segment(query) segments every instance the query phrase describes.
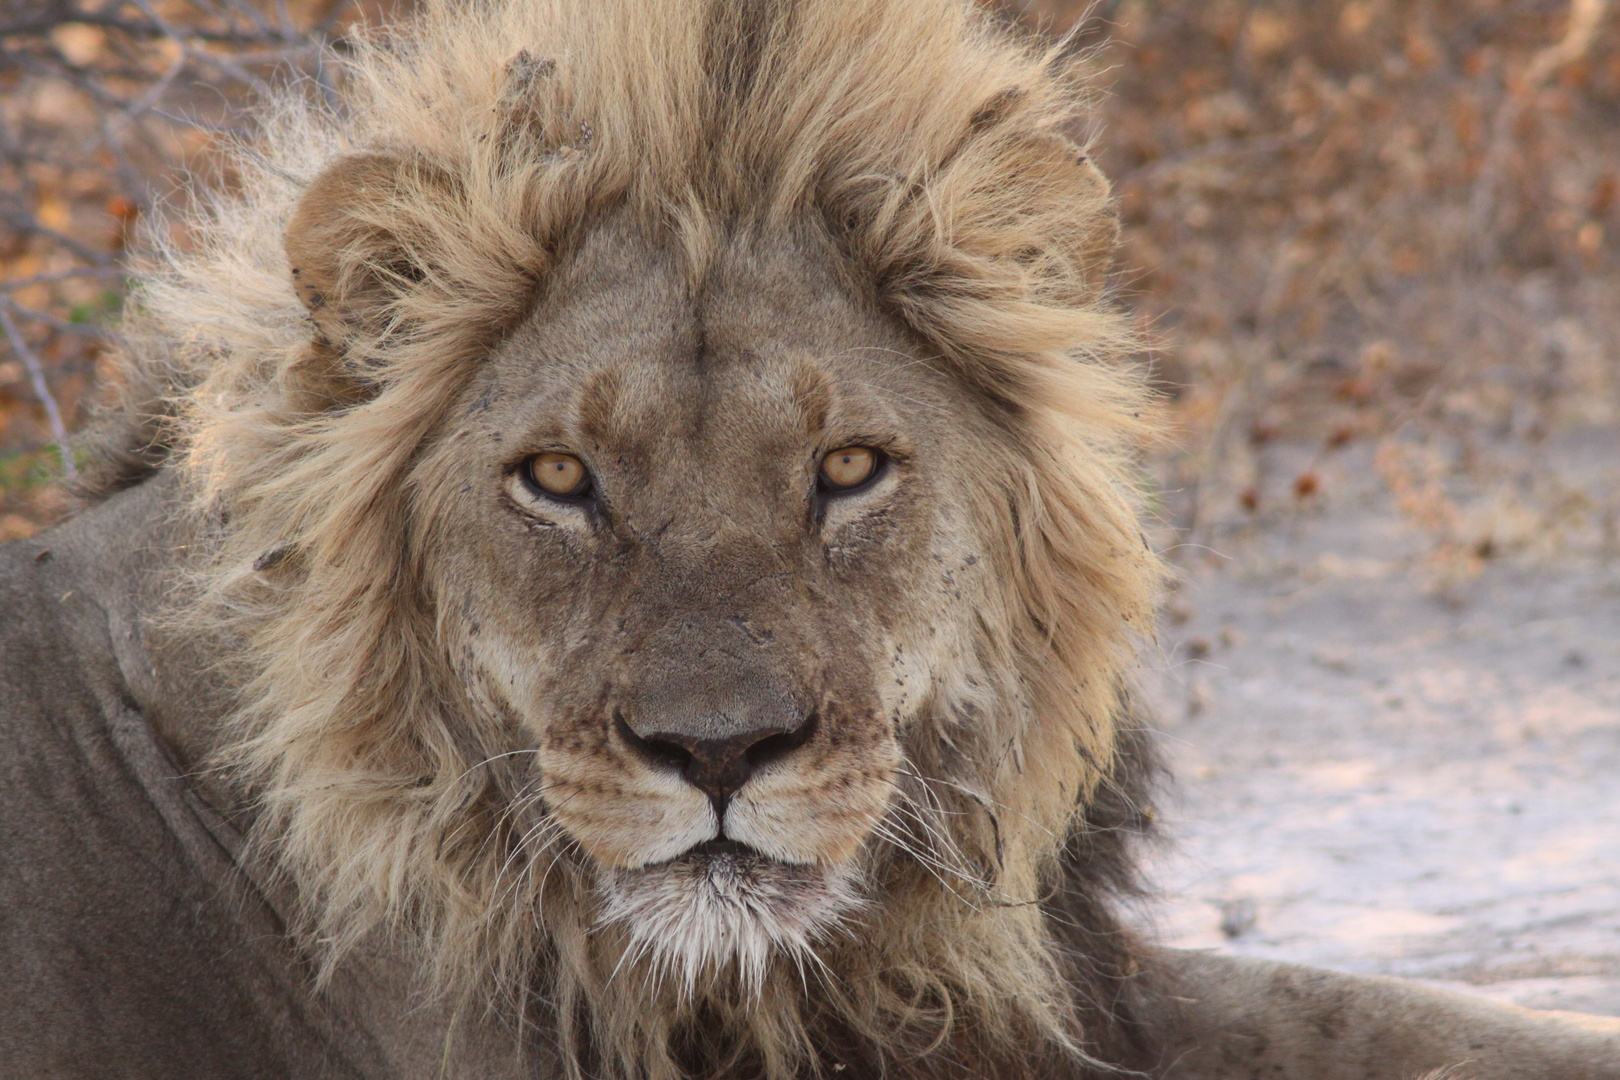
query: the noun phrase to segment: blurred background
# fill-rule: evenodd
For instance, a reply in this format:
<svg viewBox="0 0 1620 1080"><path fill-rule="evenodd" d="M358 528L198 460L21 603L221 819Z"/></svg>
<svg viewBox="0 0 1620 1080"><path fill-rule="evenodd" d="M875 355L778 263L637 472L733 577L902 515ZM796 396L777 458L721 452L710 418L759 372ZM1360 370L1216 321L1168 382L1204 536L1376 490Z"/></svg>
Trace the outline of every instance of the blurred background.
<svg viewBox="0 0 1620 1080"><path fill-rule="evenodd" d="M1126 224L1116 292L1140 321L1168 435L1143 464L1156 477L1155 537L1180 570L1145 687L1180 781L1161 814L1174 841L1155 869L1166 898L1142 919L1170 942L1420 977L1510 1001L1620 1011L1620 587L1620 15L1604 0L1004 0L999 14L1050 34L1074 33L1102 90L1092 134ZM28 536L70 510L59 443L75 427L116 336L129 244L153 208L196 183L230 183L214 153L242 124L241 106L268 84L299 77L312 94L331 94L340 75L325 59L356 21L400 15L409 4L374 0L0 0L0 539Z"/></svg>

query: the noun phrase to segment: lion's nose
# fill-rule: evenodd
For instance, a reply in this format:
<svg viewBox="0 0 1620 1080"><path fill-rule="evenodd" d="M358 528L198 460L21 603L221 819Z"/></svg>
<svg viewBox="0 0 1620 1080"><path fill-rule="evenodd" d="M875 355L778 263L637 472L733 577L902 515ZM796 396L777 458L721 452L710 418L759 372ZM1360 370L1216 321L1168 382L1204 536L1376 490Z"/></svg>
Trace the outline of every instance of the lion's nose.
<svg viewBox="0 0 1620 1080"><path fill-rule="evenodd" d="M774 726L756 729L722 738L699 738L678 732L654 730L640 735L618 714L614 723L621 738L639 754L652 762L679 770L688 781L705 793L714 801L717 814L722 814L729 799L760 768L787 755L809 740L816 728L817 714L812 712L794 727Z"/></svg>

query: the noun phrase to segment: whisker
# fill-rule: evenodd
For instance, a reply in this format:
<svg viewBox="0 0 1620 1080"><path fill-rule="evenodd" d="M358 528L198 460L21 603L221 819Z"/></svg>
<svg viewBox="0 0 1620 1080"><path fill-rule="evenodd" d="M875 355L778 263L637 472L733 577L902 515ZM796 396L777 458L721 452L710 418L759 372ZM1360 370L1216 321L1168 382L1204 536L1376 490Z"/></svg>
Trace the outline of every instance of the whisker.
<svg viewBox="0 0 1620 1080"><path fill-rule="evenodd" d="M912 770L909 774L925 784L941 784L963 793L988 810L995 810L1016 816L1044 833L1051 838L1056 838L1058 833L1027 815L1015 810L1003 803L964 785L943 777L926 777Z"/></svg>
<svg viewBox="0 0 1620 1080"><path fill-rule="evenodd" d="M887 841L913 859L938 881L941 886L977 911L978 907L976 899L963 895L955 885L944 876L948 873L976 887L976 891L985 891L985 884L982 880L955 867L950 866L922 852L881 823L873 829L874 834Z"/></svg>
<svg viewBox="0 0 1620 1080"><path fill-rule="evenodd" d="M470 766L451 782L458 783L476 770L504 758L529 754L538 754L539 750L535 747L504 752L499 754L492 755Z"/></svg>

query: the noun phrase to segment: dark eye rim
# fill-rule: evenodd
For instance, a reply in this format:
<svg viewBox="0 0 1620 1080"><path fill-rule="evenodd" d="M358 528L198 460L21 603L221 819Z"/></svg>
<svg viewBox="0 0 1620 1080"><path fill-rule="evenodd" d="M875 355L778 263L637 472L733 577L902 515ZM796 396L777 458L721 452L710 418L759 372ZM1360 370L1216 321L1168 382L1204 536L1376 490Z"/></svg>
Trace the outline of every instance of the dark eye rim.
<svg viewBox="0 0 1620 1080"><path fill-rule="evenodd" d="M566 505L588 505L594 503L596 498L596 481L590 466L582 456L565 449L546 449L526 455L511 467L510 471L516 474L527 492L537 497ZM560 454L575 458L580 462L583 470L582 479L573 491L566 493L557 493L545 488L534 478L532 465L536 459L547 454Z"/></svg>
<svg viewBox="0 0 1620 1080"><path fill-rule="evenodd" d="M819 458L816 469L816 487L818 495L825 497L842 497L858 494L872 487L887 474L893 458L883 447L866 442L856 442L842 443ZM828 482L825 476L824 464L827 456L835 451L850 447L859 447L871 451L875 458L871 473L858 484L847 487L837 487Z"/></svg>

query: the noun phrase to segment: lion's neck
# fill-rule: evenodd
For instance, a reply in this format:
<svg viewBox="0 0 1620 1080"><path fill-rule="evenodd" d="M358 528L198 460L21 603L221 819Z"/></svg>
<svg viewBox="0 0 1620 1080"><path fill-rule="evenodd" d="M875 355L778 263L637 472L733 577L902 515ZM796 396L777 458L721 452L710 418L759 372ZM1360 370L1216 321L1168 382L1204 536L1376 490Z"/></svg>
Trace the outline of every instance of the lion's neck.
<svg viewBox="0 0 1620 1080"><path fill-rule="evenodd" d="M52 532L52 557L62 559L75 582L105 614L112 651L130 695L180 766L193 772L215 750L222 733L220 721L230 709L225 683L218 675L224 650L221 641L171 629L168 614L183 596L187 563L201 547L199 532L186 508L179 475L165 468L138 485L101 501ZM194 774L194 779L210 801L228 804L237 801L219 778Z"/></svg>

